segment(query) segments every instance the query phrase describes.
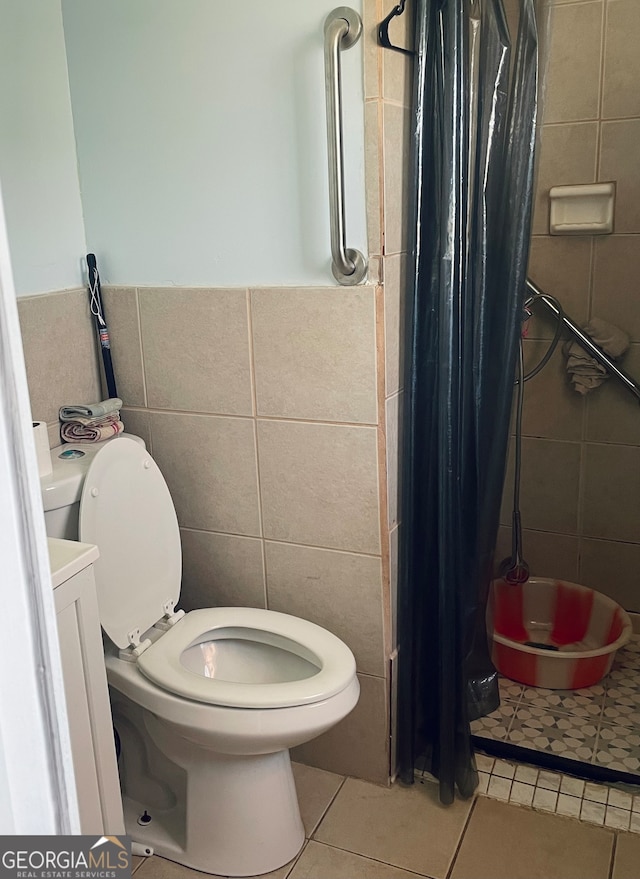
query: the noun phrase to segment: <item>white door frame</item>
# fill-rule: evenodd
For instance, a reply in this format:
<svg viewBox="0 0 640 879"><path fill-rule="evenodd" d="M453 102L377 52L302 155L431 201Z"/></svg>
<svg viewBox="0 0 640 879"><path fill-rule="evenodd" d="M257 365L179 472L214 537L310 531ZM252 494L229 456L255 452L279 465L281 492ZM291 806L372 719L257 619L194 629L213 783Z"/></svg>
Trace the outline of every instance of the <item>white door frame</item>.
<svg viewBox="0 0 640 879"><path fill-rule="evenodd" d="M3 205L0 192L0 593L2 597L0 623L0 834L80 834L79 821L46 536L32 426L32 420Z"/></svg>

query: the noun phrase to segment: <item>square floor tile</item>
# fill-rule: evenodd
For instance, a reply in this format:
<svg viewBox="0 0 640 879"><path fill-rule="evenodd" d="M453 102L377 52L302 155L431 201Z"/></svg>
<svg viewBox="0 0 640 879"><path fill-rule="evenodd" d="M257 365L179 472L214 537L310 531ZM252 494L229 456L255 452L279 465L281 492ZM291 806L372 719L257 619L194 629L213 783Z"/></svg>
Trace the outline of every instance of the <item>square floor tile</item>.
<svg viewBox="0 0 640 879"><path fill-rule="evenodd" d="M640 862L640 836L625 833L618 835L612 875L612 879L637 879L640 874L639 868Z"/></svg>
<svg viewBox="0 0 640 879"><path fill-rule="evenodd" d="M520 765L516 767L515 780L531 785L535 785L537 781L539 771L536 767L524 765Z"/></svg>
<svg viewBox="0 0 640 879"><path fill-rule="evenodd" d="M394 866L438 879L444 879L454 856L473 802L456 800L451 806L441 806L437 799L437 787L433 785L415 785L407 787L397 784L390 788L380 787L348 777L314 835L314 839Z"/></svg>
<svg viewBox="0 0 640 879"><path fill-rule="evenodd" d="M559 816L535 812L481 797L477 802L462 843L452 873L452 879L591 879L608 876L614 836L611 831L586 826L576 821ZM517 848L507 845L505 840L513 840Z"/></svg>
<svg viewBox="0 0 640 879"><path fill-rule="evenodd" d="M298 799L306 836L310 837L321 819L344 780L343 776L312 767L297 763L292 763L292 767Z"/></svg>
<svg viewBox="0 0 640 879"><path fill-rule="evenodd" d="M136 870L135 875L139 879L204 879L209 876L213 879L221 879L221 877L213 874L209 874L191 869L185 866L155 855L149 858L146 858L144 863ZM274 873L266 875L275 879L284 879L286 872L279 871ZM287 871L291 867L286 867Z"/></svg>
<svg viewBox="0 0 640 879"><path fill-rule="evenodd" d="M533 797L535 792L535 786L516 781L513 782L509 799L509 802L527 806L532 806Z"/></svg>
<svg viewBox="0 0 640 879"><path fill-rule="evenodd" d="M507 741L520 746L588 762L592 760L597 738L597 726L580 718L575 718L570 715L527 705L521 701L508 733Z"/></svg>
<svg viewBox="0 0 640 879"><path fill-rule="evenodd" d="M562 778L559 773L547 770L541 770L538 777L537 784L538 787L554 791L559 791Z"/></svg>
<svg viewBox="0 0 640 879"><path fill-rule="evenodd" d="M600 785L590 782L586 782L583 796L585 800L600 803L606 803L608 798L608 789L606 786Z"/></svg>
<svg viewBox="0 0 640 879"><path fill-rule="evenodd" d="M519 701L524 689L523 685L509 679L500 676L498 681L499 685L500 698L504 701Z"/></svg>
<svg viewBox="0 0 640 879"><path fill-rule="evenodd" d="M493 775L490 778L487 792L489 797L501 800L508 801L510 797L512 783L511 779Z"/></svg>
<svg viewBox="0 0 640 879"><path fill-rule="evenodd" d="M492 771L492 774L504 778L514 778L516 766L503 760L497 759L494 764Z"/></svg>
<svg viewBox="0 0 640 879"><path fill-rule="evenodd" d="M582 821L603 826L606 812L606 806L601 803L597 803L583 799L580 815Z"/></svg>
<svg viewBox="0 0 640 879"><path fill-rule="evenodd" d="M471 723L471 734L497 740L506 740L510 726L516 711L515 703L503 702L496 711Z"/></svg>
<svg viewBox="0 0 640 879"><path fill-rule="evenodd" d="M412 873L345 851L328 846L311 840L307 846L289 875L289 879L346 879L402 879L416 879L416 874Z"/></svg>
<svg viewBox="0 0 640 879"><path fill-rule="evenodd" d="M551 812L555 812L558 799L558 795L557 791L553 791L538 787L537 786L534 793L533 804L534 809L539 809Z"/></svg>
<svg viewBox="0 0 640 879"><path fill-rule="evenodd" d="M564 775L562 777L560 789L561 793L572 796L582 797L584 793L585 781L580 779Z"/></svg>
<svg viewBox="0 0 640 879"><path fill-rule="evenodd" d="M615 725L608 725L603 722L600 728L597 744L594 754L593 760L595 764L625 772L636 773L640 772L640 737L637 733L637 729Z"/></svg>
<svg viewBox="0 0 640 879"><path fill-rule="evenodd" d="M556 808L557 814L569 817L579 818L581 808L582 804L582 800L578 797L560 793Z"/></svg>
<svg viewBox="0 0 640 879"><path fill-rule="evenodd" d="M605 816L605 826L620 830L628 830L630 825L631 812L623 809L616 808L611 806L607 806Z"/></svg>

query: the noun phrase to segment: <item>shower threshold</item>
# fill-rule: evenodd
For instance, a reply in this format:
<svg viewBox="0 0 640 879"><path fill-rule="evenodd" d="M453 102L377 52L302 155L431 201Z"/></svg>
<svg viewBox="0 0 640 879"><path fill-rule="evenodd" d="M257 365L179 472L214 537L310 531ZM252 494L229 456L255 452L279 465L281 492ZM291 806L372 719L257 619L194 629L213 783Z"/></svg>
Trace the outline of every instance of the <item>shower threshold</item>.
<svg viewBox="0 0 640 879"><path fill-rule="evenodd" d="M611 673L597 685L576 691L552 690L525 686L505 678L500 678L501 705L496 711L472 723L471 730L475 747L497 757L525 762L599 782L640 785L640 635L634 635L625 647L618 652Z"/></svg>

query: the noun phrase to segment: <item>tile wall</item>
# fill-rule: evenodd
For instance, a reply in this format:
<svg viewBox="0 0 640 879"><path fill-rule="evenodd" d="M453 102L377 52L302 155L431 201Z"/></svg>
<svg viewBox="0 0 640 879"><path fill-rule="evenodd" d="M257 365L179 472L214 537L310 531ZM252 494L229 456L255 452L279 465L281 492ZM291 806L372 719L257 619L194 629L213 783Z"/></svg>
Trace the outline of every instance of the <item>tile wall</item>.
<svg viewBox="0 0 640 879"><path fill-rule="evenodd" d="M386 509L390 594L390 645L392 658L398 649L396 623L399 536L401 524L401 459L404 375L404 335L406 284L410 246L410 217L411 135L413 88L413 61L410 56L379 47L377 41L377 26L388 14L391 7L381 0L364 0L365 84L366 179L369 251L380 258L382 289L381 312L378 316L378 325L385 354L380 380L383 389L386 448ZM412 9L408 6L405 13L392 21L388 32L392 45L413 49ZM391 770L395 768L395 664L391 666Z"/></svg>
<svg viewBox="0 0 640 879"><path fill-rule="evenodd" d="M398 449L402 406L402 366L403 288L407 259L405 211L411 64L407 57L377 48L376 25L389 12L380 0L364 0L366 177L370 268L368 285L358 287L231 289L103 287L103 292L112 340L112 351L126 430L144 437L168 482L177 511L183 543L183 608L225 604L264 607L305 617L339 635L355 653L361 687L360 703L348 718L324 736L295 750L296 759L330 770L387 784L390 773L390 658L395 646L395 601L399 515ZM49 422L52 445L59 442L57 412L62 404L99 399L101 391L93 328L85 290L75 290L20 299L19 308L34 418ZM392 38L404 46L410 41L407 13L392 29Z"/></svg>
<svg viewBox="0 0 640 879"><path fill-rule="evenodd" d="M626 330L632 344L621 365L640 382L640 53L640 4L635 0L579 0L554 4L549 67L542 134L529 275L545 290L558 298L569 315L582 325L595 315ZM560 347L545 370L525 386L522 501L525 555L535 574L576 580L608 594L633 611L640 610L640 591L637 586L640 567L640 413L634 398L612 379L583 398L571 388L564 367L564 358ZM555 185L616 180L617 193L614 235L608 236L549 237L549 188ZM526 366L532 367L543 354L555 328L552 322L538 315L531 322L525 346ZM505 491L497 558L509 555L512 459Z"/></svg>

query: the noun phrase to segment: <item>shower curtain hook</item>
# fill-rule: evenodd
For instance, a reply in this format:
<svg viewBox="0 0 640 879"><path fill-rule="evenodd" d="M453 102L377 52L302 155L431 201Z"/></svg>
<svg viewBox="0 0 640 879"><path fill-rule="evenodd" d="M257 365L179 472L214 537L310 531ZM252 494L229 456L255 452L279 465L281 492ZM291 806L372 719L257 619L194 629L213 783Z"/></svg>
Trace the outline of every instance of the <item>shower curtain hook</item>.
<svg viewBox="0 0 640 879"><path fill-rule="evenodd" d="M378 39L379 43L382 47L394 50L413 57L417 52L391 44L389 37L389 26L392 19L403 14L405 10L406 0L401 0L392 10L389 14L380 24L378 28Z"/></svg>

